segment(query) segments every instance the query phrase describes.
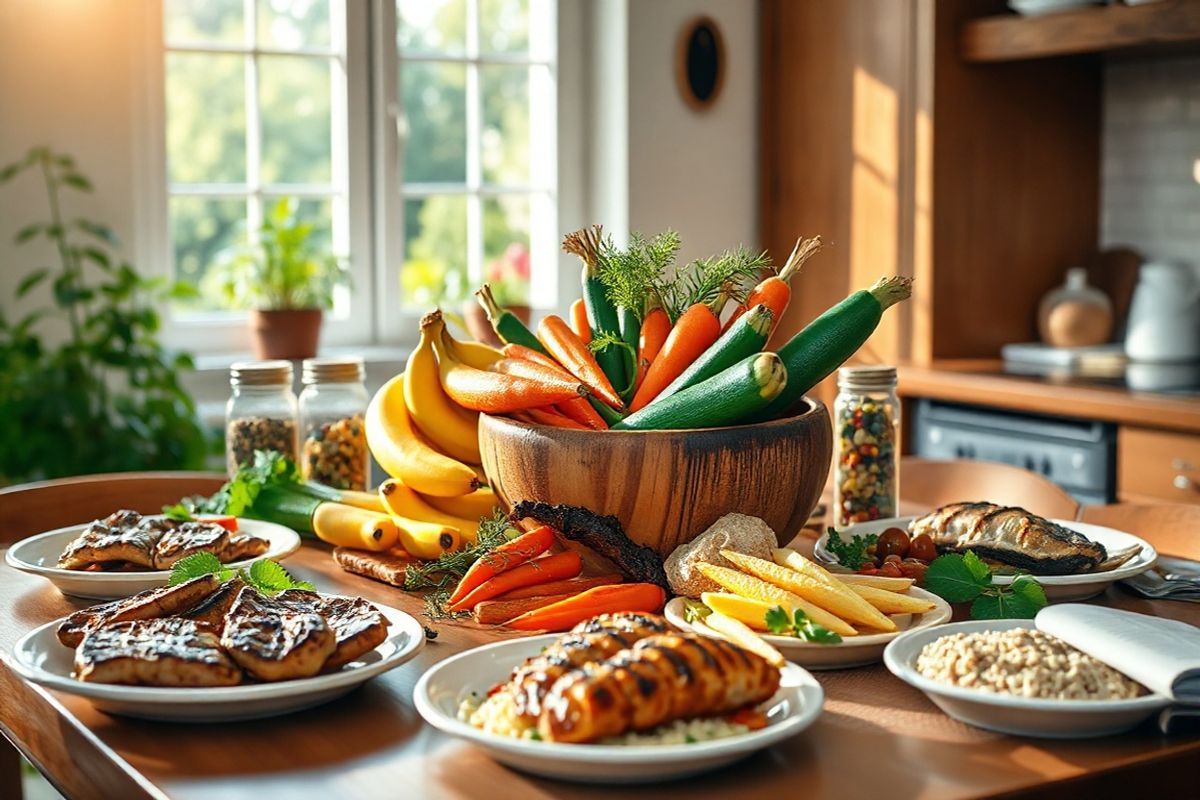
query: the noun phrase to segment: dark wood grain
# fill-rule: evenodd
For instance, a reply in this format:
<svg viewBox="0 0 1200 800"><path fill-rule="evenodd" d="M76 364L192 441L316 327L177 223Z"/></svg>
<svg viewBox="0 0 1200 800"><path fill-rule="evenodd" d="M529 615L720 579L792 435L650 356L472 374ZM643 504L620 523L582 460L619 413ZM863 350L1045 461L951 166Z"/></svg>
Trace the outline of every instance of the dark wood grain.
<svg viewBox="0 0 1200 800"><path fill-rule="evenodd" d="M931 460L906 455L901 460L899 473L902 480L901 490L905 499L931 508L965 500L976 500L1021 507L1041 516L1058 519L1075 519L1081 505L1076 499L1051 481L1038 474L1008 464L980 461Z"/></svg>
<svg viewBox="0 0 1200 800"><path fill-rule="evenodd" d="M498 496L510 507L523 500L580 506L600 514L616 516L630 538L667 556L680 544L692 540L725 513L739 512L763 517L785 544L799 531L814 509L826 480L832 456L831 423L823 404L811 402L809 410L799 416L765 423L723 428L675 431L580 431L528 424L497 417L481 416L480 447L484 467Z"/></svg>

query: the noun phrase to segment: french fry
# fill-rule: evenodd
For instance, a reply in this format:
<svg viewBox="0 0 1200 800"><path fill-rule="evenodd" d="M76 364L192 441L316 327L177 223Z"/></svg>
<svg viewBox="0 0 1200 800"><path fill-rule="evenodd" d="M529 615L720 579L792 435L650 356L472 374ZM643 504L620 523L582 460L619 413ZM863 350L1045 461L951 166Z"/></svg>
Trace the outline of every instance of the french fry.
<svg viewBox="0 0 1200 800"><path fill-rule="evenodd" d="M813 604L797 595L758 578L730 568L704 563L696 564L701 573L735 594L783 607L789 611L799 609L805 613L811 621L845 637L857 635L857 631L848 623L831 613Z"/></svg>
<svg viewBox="0 0 1200 800"><path fill-rule="evenodd" d="M862 585L850 585L850 589L860 596L880 611L886 614L901 613L926 613L934 608L935 604L929 601L907 595Z"/></svg>
<svg viewBox="0 0 1200 800"><path fill-rule="evenodd" d="M835 579L847 585L856 585L873 587L879 589L896 592L906 592L915 582L911 578L856 574L832 574Z"/></svg>
<svg viewBox="0 0 1200 800"><path fill-rule="evenodd" d="M865 617L861 619L854 619L844 614L842 616L856 623L856 627L864 625L873 629L891 632L897 630L895 622L889 619L856 594L836 576L795 550L788 548L777 548L771 553L776 564L825 583L835 588L843 597L850 596L855 599L851 600ZM870 610L866 611L862 606L866 606Z"/></svg>
<svg viewBox="0 0 1200 800"><path fill-rule="evenodd" d="M766 613L773 607L769 603L731 593L703 592L701 596L701 602L711 610L741 621L754 630L759 631L767 631L766 620Z"/></svg>
<svg viewBox="0 0 1200 800"><path fill-rule="evenodd" d="M704 623L711 628L733 643L762 657L775 666L780 667L785 666L786 660L781 653L763 639L744 623L736 619L714 611L705 618Z"/></svg>
<svg viewBox="0 0 1200 800"><path fill-rule="evenodd" d="M794 593L845 620L889 632L897 630L895 624L866 601L856 595L845 587L817 573L818 577L783 566L767 560L729 550L722 550L721 555L741 569L783 589ZM795 552L797 558L803 559Z"/></svg>

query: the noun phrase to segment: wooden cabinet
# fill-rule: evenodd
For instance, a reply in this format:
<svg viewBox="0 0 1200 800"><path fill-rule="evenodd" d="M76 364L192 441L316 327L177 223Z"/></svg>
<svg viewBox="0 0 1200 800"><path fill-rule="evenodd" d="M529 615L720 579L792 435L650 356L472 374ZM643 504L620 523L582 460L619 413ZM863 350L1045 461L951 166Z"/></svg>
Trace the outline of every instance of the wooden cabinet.
<svg viewBox="0 0 1200 800"><path fill-rule="evenodd" d="M1122 426L1118 431L1118 494L1122 501L1162 500L1176 502L1200 504L1200 435L1155 430L1126 426Z"/></svg>

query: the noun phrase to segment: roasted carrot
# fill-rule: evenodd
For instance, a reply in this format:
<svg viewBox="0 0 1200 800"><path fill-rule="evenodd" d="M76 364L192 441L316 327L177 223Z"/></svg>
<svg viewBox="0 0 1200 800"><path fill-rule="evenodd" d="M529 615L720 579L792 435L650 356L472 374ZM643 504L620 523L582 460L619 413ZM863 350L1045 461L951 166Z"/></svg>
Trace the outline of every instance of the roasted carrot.
<svg viewBox="0 0 1200 800"><path fill-rule="evenodd" d="M519 599L501 599L482 601L475 606L472 613L475 623L483 625L497 625L502 624L524 613L544 607L573 596L570 592L565 594L536 596Z"/></svg>
<svg viewBox="0 0 1200 800"><path fill-rule="evenodd" d="M563 552L534 559L501 573L479 585L455 603L451 603L446 607L452 612L470 609L482 601L489 600L518 588L577 576L583 567L579 554L572 549Z"/></svg>
<svg viewBox="0 0 1200 800"><path fill-rule="evenodd" d="M595 357L581 340L559 316L549 315L538 324L538 336L543 345L556 360L573 375L589 387L595 395L613 408L622 409L624 406L605 373L601 369Z"/></svg>
<svg viewBox="0 0 1200 800"><path fill-rule="evenodd" d="M590 343L592 336L591 328L588 322L586 306L585 301L581 298L574 301L570 307L570 326L573 331L581 340L585 345Z"/></svg>
<svg viewBox="0 0 1200 800"><path fill-rule="evenodd" d="M587 394L587 388L581 383L575 383L548 372L540 377L532 378L473 368L454 359L444 341L435 338L434 348L438 358L439 374L447 394L459 405L472 410L494 413L502 413L549 405Z"/></svg>
<svg viewBox="0 0 1200 800"><path fill-rule="evenodd" d="M560 581L521 588L505 594L496 599L503 600L518 599L560 594L576 595L584 591L598 586L618 584L623 582L623 577L617 573L588 577L578 577Z"/></svg>
<svg viewBox="0 0 1200 800"><path fill-rule="evenodd" d="M494 371L509 375L537 380L543 380L553 383L566 382L574 386L579 384L579 380L560 367L554 366L548 366L539 362L522 358L510 358L506 357L495 363L492 368Z"/></svg>
<svg viewBox="0 0 1200 800"><path fill-rule="evenodd" d="M655 308L648 313L643 321L640 335L638 359L652 364L661 350L671 331L672 326L669 317L663 308Z"/></svg>
<svg viewBox="0 0 1200 800"><path fill-rule="evenodd" d="M555 405L556 410L578 423L592 430L606 430L610 427L605 420L585 398L577 398L572 400L561 402Z"/></svg>
<svg viewBox="0 0 1200 800"><path fill-rule="evenodd" d="M665 590L654 584L644 583L599 586L548 606L525 613L509 622L509 627L520 630L564 631L582 621L603 613L634 612L655 612L661 609L666 599Z"/></svg>
<svg viewBox="0 0 1200 800"><path fill-rule="evenodd" d="M544 408L530 408L527 412L536 423L554 427L578 430L592 430L589 427L557 411L552 407Z"/></svg>
<svg viewBox="0 0 1200 800"><path fill-rule="evenodd" d="M555 369L566 375L571 375L565 368L551 357L525 346L517 344L508 344L501 349L505 358L513 358L531 361L551 369Z"/></svg>
<svg viewBox="0 0 1200 800"><path fill-rule="evenodd" d="M453 603L458 601L485 582L499 574L516 567L549 549L555 541L555 531L548 526L540 525L530 531L498 546L475 561L468 569L450 596L448 602Z"/></svg>
<svg viewBox="0 0 1200 800"><path fill-rule="evenodd" d="M696 303L686 310L676 322L657 356L653 361L629 408L635 412L646 406L677 377L702 353L716 341L721 331L720 322L710 307L704 303Z"/></svg>
<svg viewBox="0 0 1200 800"><path fill-rule="evenodd" d="M791 293L789 282L800 270L804 263L822 247L820 236L805 240L799 239L784 265L777 275L770 276L759 283L749 294L745 303L739 305L724 326L723 331L729 329L737 319L749 310L760 304L766 305L773 314L772 332L779 322L790 301Z"/></svg>
<svg viewBox="0 0 1200 800"><path fill-rule="evenodd" d="M744 725L751 730L759 730L767 726L768 721L766 716L763 712L756 708L750 707L745 707L726 717L726 720L731 723Z"/></svg>

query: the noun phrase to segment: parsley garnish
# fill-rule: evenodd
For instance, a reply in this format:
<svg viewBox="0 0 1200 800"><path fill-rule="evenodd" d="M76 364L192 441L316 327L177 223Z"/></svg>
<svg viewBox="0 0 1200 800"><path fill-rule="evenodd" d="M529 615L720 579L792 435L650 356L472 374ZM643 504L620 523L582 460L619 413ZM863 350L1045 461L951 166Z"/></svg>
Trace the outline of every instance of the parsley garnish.
<svg viewBox="0 0 1200 800"><path fill-rule="evenodd" d="M179 522L187 522L194 521L195 518L191 511L182 501L173 505L164 506L162 510L164 516L168 519Z"/></svg>
<svg viewBox="0 0 1200 800"><path fill-rule="evenodd" d="M703 603L694 600L686 599L684 607L684 618L687 623L701 622L709 616L713 611Z"/></svg>
<svg viewBox="0 0 1200 800"><path fill-rule="evenodd" d="M223 582L237 576L245 583L251 586L264 595L272 596L289 589L315 590L315 586L310 582L296 580L278 563L269 559L262 559L252 563L248 569L234 570L225 566L212 552L198 552L181 559L174 564L168 582L168 586L174 586L204 575L214 574Z"/></svg>
<svg viewBox="0 0 1200 800"><path fill-rule="evenodd" d="M962 555L953 553L940 556L931 563L925 574L924 587L951 603L971 602L970 615L974 619L1032 618L1048 603L1043 588L1035 579L1026 574L1018 575L1008 587L994 584L992 570L971 550Z"/></svg>
<svg viewBox="0 0 1200 800"><path fill-rule="evenodd" d="M302 485L302 477L294 461L278 451L255 451L253 464L243 467L211 497L205 498L201 496L185 498L175 505L163 507L163 513L170 518L188 522L197 513L219 514L245 517L264 487Z"/></svg>
<svg viewBox="0 0 1200 800"><path fill-rule="evenodd" d="M842 638L839 634L811 621L801 609L794 609L791 615L781 606L774 606L765 613L765 624L770 632L777 635L790 636L814 643L827 644L834 644L842 642Z"/></svg>
<svg viewBox="0 0 1200 800"><path fill-rule="evenodd" d="M873 557L867 552L869 547L875 544L878 538L876 534L860 535L854 535L847 543L834 528L828 527L827 533L826 549L834 556L841 565L851 570L857 570L868 562L873 562Z"/></svg>

